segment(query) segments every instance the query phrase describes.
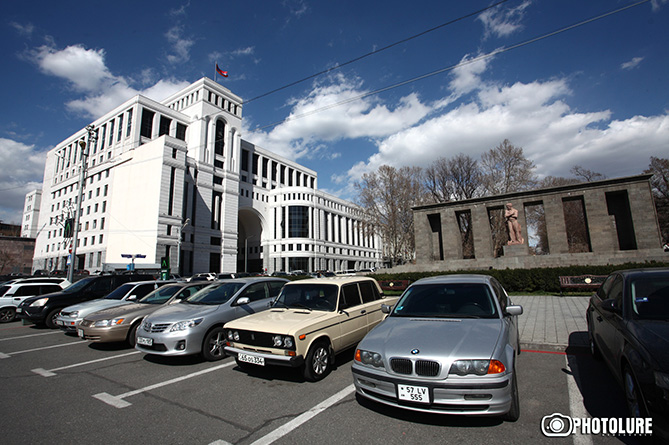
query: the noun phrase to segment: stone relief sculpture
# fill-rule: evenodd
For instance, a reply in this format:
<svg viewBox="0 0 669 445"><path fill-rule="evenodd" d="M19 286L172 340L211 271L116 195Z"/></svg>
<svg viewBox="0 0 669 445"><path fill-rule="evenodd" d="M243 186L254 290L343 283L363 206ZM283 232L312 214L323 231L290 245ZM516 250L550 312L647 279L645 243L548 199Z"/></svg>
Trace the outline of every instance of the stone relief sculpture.
<svg viewBox="0 0 669 445"><path fill-rule="evenodd" d="M505 213L504 215L506 219L507 223L507 227L509 238L508 245L524 244L524 238L522 237L521 226L518 220L518 210L513 208L512 203L507 203Z"/></svg>

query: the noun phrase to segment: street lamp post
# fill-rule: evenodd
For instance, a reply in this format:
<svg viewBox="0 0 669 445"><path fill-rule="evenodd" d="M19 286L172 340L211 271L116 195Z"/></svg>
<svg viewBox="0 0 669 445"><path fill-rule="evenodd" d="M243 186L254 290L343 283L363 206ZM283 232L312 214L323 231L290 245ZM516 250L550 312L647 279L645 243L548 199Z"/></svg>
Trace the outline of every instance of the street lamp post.
<svg viewBox="0 0 669 445"><path fill-rule="evenodd" d="M89 124L86 128L88 134L88 138L87 142L79 141L79 145L81 149L81 159L80 176L78 184L78 196L76 204L74 222L72 243L70 257L70 265L68 271L68 281L73 282L74 278L75 265L77 248L77 243L79 228L79 222L81 214L81 210L83 193L83 188L85 184L87 167L87 159L90 145L96 143L97 139L94 126Z"/></svg>

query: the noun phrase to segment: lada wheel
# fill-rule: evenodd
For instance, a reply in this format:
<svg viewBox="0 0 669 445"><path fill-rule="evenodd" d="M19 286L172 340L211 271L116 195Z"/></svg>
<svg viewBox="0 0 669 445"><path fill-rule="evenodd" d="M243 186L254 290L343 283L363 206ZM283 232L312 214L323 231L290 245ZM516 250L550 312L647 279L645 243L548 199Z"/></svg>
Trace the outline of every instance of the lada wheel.
<svg viewBox="0 0 669 445"><path fill-rule="evenodd" d="M326 342L316 342L310 349L306 357L304 373L304 376L306 380L314 382L323 379L332 369L333 356L329 346Z"/></svg>
<svg viewBox="0 0 669 445"><path fill-rule="evenodd" d="M13 321L15 318L16 313L15 308L5 307L7 308L4 308L0 309L0 323L5 323Z"/></svg>
<svg viewBox="0 0 669 445"><path fill-rule="evenodd" d="M223 330L220 326L211 330L205 337L202 348L202 355L205 360L210 361L215 361L223 359L226 355L224 350L225 342L225 338Z"/></svg>

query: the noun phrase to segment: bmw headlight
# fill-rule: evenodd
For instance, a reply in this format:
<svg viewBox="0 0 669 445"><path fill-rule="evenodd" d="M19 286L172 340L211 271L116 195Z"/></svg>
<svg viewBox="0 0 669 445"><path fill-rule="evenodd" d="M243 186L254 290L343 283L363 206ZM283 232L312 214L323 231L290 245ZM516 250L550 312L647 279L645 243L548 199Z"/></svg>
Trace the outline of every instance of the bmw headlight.
<svg viewBox="0 0 669 445"><path fill-rule="evenodd" d="M378 353L370 351L363 350L357 349L355 356L355 360L361 362L362 364L369 365L376 367L384 367L382 355Z"/></svg>
<svg viewBox="0 0 669 445"><path fill-rule="evenodd" d="M170 332L180 331L189 329L198 325L203 321L203 318L200 318L196 319L184 321L183 321L176 323L171 327Z"/></svg>
<svg viewBox="0 0 669 445"><path fill-rule="evenodd" d="M504 373L505 369L504 365L499 360L456 360L451 366L449 373L463 376L471 374L480 375Z"/></svg>
<svg viewBox="0 0 669 445"><path fill-rule="evenodd" d="M48 302L49 298L43 298L36 300L30 304L30 307L41 307L45 305Z"/></svg>
<svg viewBox="0 0 669 445"><path fill-rule="evenodd" d="M94 322L93 326L96 327L107 327L119 325L123 323L124 319L125 318L114 318L116 319L111 319L99 320L95 322Z"/></svg>
<svg viewBox="0 0 669 445"><path fill-rule="evenodd" d="M290 349L293 347L294 343L292 337L288 336L277 335L273 335L272 338L273 346L276 348L281 348Z"/></svg>

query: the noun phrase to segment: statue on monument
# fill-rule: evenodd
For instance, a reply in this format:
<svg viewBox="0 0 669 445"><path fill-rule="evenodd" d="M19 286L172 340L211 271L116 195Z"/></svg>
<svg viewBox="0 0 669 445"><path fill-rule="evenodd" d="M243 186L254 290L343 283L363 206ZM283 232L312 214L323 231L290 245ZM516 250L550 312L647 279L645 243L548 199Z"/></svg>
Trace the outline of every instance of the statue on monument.
<svg viewBox="0 0 669 445"><path fill-rule="evenodd" d="M513 208L513 206L511 203L507 203L505 213L504 215L506 219L509 238L508 245L524 244L524 239L522 235L520 223L518 221L518 210Z"/></svg>

